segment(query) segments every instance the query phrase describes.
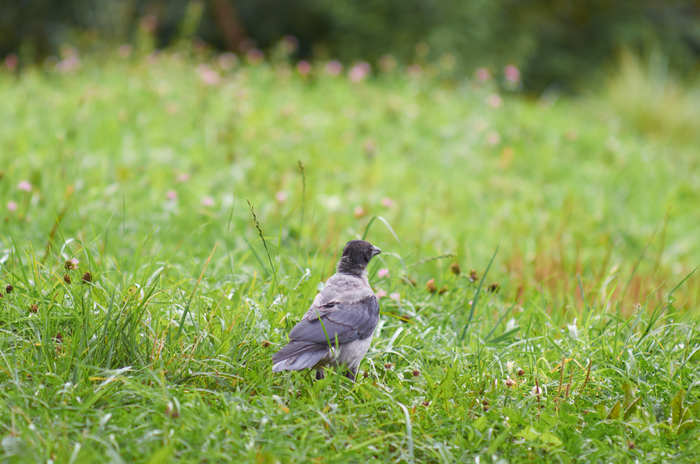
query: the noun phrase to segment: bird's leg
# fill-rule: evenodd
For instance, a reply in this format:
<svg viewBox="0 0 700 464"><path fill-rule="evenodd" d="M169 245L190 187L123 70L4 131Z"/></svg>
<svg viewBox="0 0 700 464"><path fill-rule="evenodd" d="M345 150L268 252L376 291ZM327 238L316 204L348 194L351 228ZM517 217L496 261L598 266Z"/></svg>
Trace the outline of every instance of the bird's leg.
<svg viewBox="0 0 700 464"><path fill-rule="evenodd" d="M348 377L351 381L355 382L356 378L357 369L355 368L348 368L348 369L345 375L346 375L347 379Z"/></svg>
<svg viewBox="0 0 700 464"><path fill-rule="evenodd" d="M320 368L316 370L316 380L320 380L324 379L325 375L324 374L323 368Z"/></svg>

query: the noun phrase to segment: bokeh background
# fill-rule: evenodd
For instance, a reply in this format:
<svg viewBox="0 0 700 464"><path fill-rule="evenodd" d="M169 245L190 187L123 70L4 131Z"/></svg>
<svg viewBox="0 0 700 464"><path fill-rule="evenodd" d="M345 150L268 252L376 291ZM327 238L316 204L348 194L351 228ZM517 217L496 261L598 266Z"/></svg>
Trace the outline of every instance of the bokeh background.
<svg viewBox="0 0 700 464"><path fill-rule="evenodd" d="M24 63L58 55L62 46L72 44L87 48L97 46L96 38L128 43L136 41L145 29L154 34L157 48L172 45L184 37L193 38L217 49L239 52L255 48L267 51L276 46L282 37L290 36L299 41L293 54L295 59L334 58L344 61L363 60L375 63L388 54L406 64L444 60L456 76L467 75L482 67L500 68L512 63L520 69L523 88L534 93L552 90L581 91L606 75L624 50L638 55L662 57L660 65L686 78L696 73L700 48L700 6L695 0L641 0L632 2L609 0L478 0L463 2L424 0L297 0L100 0L17 0L0 4L0 56L16 53Z"/></svg>
<svg viewBox="0 0 700 464"><path fill-rule="evenodd" d="M700 7L697 0L471 0L175 0L0 0L0 462L257 462L696 462L700 452L700 181ZM330 274L346 240L365 237L384 250L369 266L369 279L381 304L381 319L357 384L349 383L338 370L316 383L308 372L273 375L270 360Z"/></svg>

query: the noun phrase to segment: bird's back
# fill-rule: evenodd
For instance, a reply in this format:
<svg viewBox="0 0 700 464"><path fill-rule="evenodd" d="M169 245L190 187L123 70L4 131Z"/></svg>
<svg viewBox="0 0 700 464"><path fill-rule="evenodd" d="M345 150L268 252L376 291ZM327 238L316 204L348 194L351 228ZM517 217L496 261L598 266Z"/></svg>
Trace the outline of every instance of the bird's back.
<svg viewBox="0 0 700 464"><path fill-rule="evenodd" d="M303 319L315 318L318 317L318 312L325 306L332 302L355 302L374 294L367 280L366 276L358 276L346 274L336 273L328 279L323 288L316 296L311 306L305 315Z"/></svg>

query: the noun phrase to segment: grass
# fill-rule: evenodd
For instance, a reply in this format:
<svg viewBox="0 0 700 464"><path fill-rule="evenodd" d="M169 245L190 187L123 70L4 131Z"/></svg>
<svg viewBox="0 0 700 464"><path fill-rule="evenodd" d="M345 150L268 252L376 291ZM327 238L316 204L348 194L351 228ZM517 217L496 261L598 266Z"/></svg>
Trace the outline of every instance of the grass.
<svg viewBox="0 0 700 464"><path fill-rule="evenodd" d="M676 120L650 135L615 102L599 97L531 100L515 95L487 103L494 87L389 73L355 84L317 69L305 78L283 63L248 64L222 70L216 62L181 52L129 58L108 54L84 58L77 69L31 68L18 75L0 71L0 171L0 283L0 455L3 462L325 462L602 461L696 462L699 454L700 277L693 271L700 262L700 178L697 131L680 130ZM393 296L381 298L381 319L357 383L351 383L339 372L315 383L309 373L271 374L271 358L331 272L344 241L365 236L385 251L369 269L373 287Z"/></svg>

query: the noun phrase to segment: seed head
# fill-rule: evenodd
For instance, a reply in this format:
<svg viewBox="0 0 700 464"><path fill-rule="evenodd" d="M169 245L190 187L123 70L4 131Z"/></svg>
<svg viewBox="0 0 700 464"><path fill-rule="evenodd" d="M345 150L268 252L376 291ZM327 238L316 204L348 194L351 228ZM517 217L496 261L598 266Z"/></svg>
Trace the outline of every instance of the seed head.
<svg viewBox="0 0 700 464"><path fill-rule="evenodd" d="M90 272L85 272L82 277L82 281L85 283L89 283L92 282L92 276Z"/></svg>
<svg viewBox="0 0 700 464"><path fill-rule="evenodd" d="M437 289L434 278L432 278L426 283L426 287L427 289L430 293L434 293L438 290Z"/></svg>
<svg viewBox="0 0 700 464"><path fill-rule="evenodd" d="M460 275L461 271L459 264L457 262L454 262L450 265L450 269L452 273L456 275Z"/></svg>
<svg viewBox="0 0 700 464"><path fill-rule="evenodd" d="M519 368L517 372L517 375L522 377L523 376L525 375L525 371L521 368Z"/></svg>
<svg viewBox="0 0 700 464"><path fill-rule="evenodd" d="M33 313L37 313L38 311L38 305L36 304L32 304L29 309L30 312Z"/></svg>
<svg viewBox="0 0 700 464"><path fill-rule="evenodd" d="M66 273L63 277L64 282L67 284L71 284L71 277L67 274Z"/></svg>
<svg viewBox="0 0 700 464"><path fill-rule="evenodd" d="M13 286L10 284L8 284L5 289L7 294L11 293L13 290Z"/></svg>
<svg viewBox="0 0 700 464"><path fill-rule="evenodd" d="M476 271L475 270L471 270L469 276L469 280L472 282L474 282L478 280L478 275Z"/></svg>
<svg viewBox="0 0 700 464"><path fill-rule="evenodd" d="M169 402L166 407L165 410L165 414L169 417L175 419L179 417L180 415L178 409L171 403L173 402Z"/></svg>

